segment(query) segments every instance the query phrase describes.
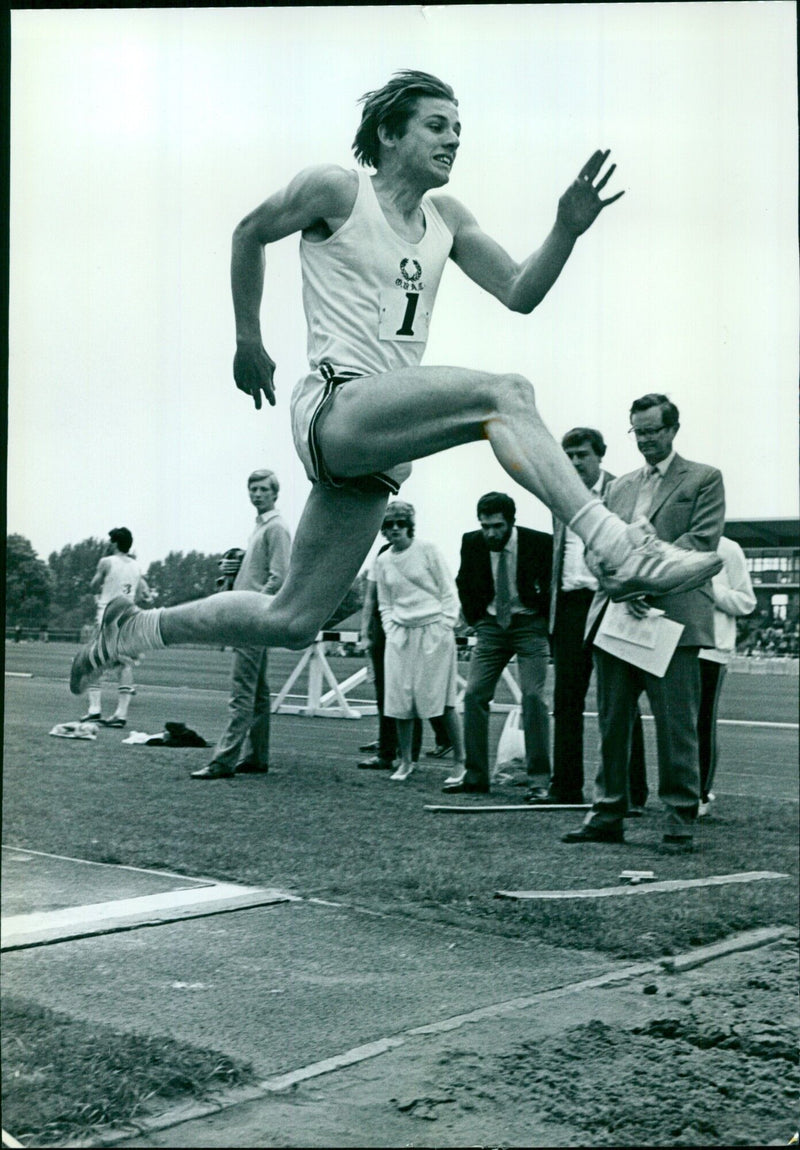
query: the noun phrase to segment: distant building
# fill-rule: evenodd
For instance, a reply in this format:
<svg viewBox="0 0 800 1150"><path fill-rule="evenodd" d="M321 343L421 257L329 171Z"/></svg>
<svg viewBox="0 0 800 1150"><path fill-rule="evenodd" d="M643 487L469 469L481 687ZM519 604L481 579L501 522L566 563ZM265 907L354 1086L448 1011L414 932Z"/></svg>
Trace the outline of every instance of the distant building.
<svg viewBox="0 0 800 1150"><path fill-rule="evenodd" d="M800 652L800 519L729 520L726 524L724 534L738 543L744 551L757 602L754 614L737 619L737 649L739 653L760 657L787 659L797 659Z"/></svg>
<svg viewBox="0 0 800 1150"><path fill-rule="evenodd" d="M770 519L730 520L726 522L724 534L738 543L744 551L757 600L756 612L760 614L766 612L772 620L796 622L800 614L800 519Z"/></svg>

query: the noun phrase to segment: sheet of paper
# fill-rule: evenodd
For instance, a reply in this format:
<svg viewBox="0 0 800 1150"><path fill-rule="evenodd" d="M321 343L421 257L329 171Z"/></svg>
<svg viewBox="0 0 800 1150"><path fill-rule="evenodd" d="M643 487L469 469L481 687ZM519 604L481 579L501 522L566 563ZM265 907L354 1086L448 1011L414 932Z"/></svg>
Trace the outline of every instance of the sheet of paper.
<svg viewBox="0 0 800 1150"><path fill-rule="evenodd" d="M607 608L595 639L595 646L657 677L663 677L683 630L683 625L668 619L664 615L654 611L643 620L638 620L628 612L624 604L610 602ZM636 630L643 624L643 630Z"/></svg>

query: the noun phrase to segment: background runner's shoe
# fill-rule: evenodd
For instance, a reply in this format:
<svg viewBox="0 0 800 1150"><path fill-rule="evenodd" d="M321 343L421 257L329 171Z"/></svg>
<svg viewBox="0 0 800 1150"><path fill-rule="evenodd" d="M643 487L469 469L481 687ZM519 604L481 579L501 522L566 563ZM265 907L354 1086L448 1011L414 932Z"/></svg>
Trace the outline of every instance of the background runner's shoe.
<svg viewBox="0 0 800 1150"><path fill-rule="evenodd" d="M689 591L701 585L721 570L723 564L716 552L702 552L680 548L650 535L644 543L635 548L613 573L603 573L599 579L602 589L616 602L644 595L658 596Z"/></svg>
<svg viewBox="0 0 800 1150"><path fill-rule="evenodd" d="M134 662L137 652L120 651L119 634L121 626L140 612L136 606L123 596L118 596L109 602L103 615L99 633L96 639L82 648L75 657L72 664L70 679L70 689L72 694L79 695L93 682L98 680L104 668L112 663L130 664Z"/></svg>

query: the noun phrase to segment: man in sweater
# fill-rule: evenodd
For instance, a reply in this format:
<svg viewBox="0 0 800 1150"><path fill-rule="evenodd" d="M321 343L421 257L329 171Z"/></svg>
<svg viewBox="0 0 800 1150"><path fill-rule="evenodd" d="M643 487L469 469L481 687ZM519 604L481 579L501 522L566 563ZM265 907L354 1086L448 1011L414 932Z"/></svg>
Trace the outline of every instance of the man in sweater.
<svg viewBox="0 0 800 1150"><path fill-rule="evenodd" d="M211 762L192 774L192 778L209 779L231 777L237 773L267 773L269 764L270 693L267 675L267 648L262 646L241 646L235 648L228 724L215 749ZM248 480L249 499L257 511L255 526L233 585L235 590L246 590L273 597L281 587L288 571L291 541L287 526L275 508L280 485L273 471L263 469L252 472Z"/></svg>

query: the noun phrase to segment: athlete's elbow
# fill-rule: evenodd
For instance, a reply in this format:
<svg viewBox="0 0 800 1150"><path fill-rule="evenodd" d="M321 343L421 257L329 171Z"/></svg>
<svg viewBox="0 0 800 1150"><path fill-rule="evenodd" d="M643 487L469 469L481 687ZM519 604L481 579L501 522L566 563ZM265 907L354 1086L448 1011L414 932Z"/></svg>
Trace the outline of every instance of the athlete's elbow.
<svg viewBox="0 0 800 1150"><path fill-rule="evenodd" d="M511 292L506 302L506 306L513 312L525 315L531 314L541 301L542 295L531 295L530 293L516 292Z"/></svg>

